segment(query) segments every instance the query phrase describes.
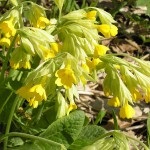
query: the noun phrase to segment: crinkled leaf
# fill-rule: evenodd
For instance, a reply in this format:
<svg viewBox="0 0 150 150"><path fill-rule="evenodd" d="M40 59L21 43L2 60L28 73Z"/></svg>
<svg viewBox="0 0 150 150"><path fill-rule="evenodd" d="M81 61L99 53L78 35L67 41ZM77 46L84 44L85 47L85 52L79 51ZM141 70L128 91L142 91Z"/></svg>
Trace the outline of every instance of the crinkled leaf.
<svg viewBox="0 0 150 150"><path fill-rule="evenodd" d="M106 132L105 129L99 126L93 125L88 125L84 127L81 132L77 139L73 142L69 148L70 149L75 150L80 149L88 145L91 145L92 144L100 137Z"/></svg>
<svg viewBox="0 0 150 150"><path fill-rule="evenodd" d="M48 127L40 136L56 142L63 144L67 147L75 141L81 131L82 128L84 124L85 116L84 112L76 110L76 111L73 112L68 116L63 117L57 120ZM37 143L38 145L38 142Z"/></svg>

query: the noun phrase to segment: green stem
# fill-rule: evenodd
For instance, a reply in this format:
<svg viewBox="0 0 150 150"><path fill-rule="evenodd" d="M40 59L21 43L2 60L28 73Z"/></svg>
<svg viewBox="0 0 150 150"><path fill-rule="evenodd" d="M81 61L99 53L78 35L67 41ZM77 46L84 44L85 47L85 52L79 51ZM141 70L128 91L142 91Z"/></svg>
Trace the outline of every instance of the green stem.
<svg viewBox="0 0 150 150"><path fill-rule="evenodd" d="M12 96L13 92L11 92L5 101L2 105L0 109L0 115L4 107L10 98Z"/></svg>
<svg viewBox="0 0 150 150"><path fill-rule="evenodd" d="M14 132L10 132L12 133L9 133L1 138L0 141L4 139L8 136L14 136L21 137L34 140L38 140L45 143L50 143L48 144L53 145L61 147L62 150L66 150L65 146L59 143L46 139L45 138L32 135L24 133Z"/></svg>
<svg viewBox="0 0 150 150"><path fill-rule="evenodd" d="M0 76L0 83L2 83L4 79L6 68L7 70L7 66L9 59L11 51L12 53L13 46L15 42L17 35L18 34L16 34L13 39L13 41L12 41L7 53L3 64Z"/></svg>
<svg viewBox="0 0 150 150"><path fill-rule="evenodd" d="M32 126L33 125L39 124L38 123L42 115L44 107L44 101L41 106L38 107L40 107L36 115L35 116L35 117L32 122Z"/></svg>
<svg viewBox="0 0 150 150"><path fill-rule="evenodd" d="M6 136L8 134L10 130L11 124L13 117L16 107L16 106L18 102L19 97L17 96L14 101L10 111L10 115L9 115L6 128L5 133ZM4 149L2 150L7 150L8 136L4 141Z"/></svg>

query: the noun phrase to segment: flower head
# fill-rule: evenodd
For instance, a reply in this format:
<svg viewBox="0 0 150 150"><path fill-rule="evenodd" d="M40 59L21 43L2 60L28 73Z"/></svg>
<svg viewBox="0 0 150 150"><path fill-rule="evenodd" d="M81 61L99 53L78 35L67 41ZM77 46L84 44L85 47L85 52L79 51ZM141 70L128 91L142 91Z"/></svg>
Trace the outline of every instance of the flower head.
<svg viewBox="0 0 150 150"><path fill-rule="evenodd" d="M60 49L61 45L56 42L52 42L54 43L50 43L51 48L55 53L59 53L57 52L60 51Z"/></svg>
<svg viewBox="0 0 150 150"><path fill-rule="evenodd" d="M54 58L55 56L55 52L51 49L48 48L41 45L39 46L40 50L38 52L43 59L46 60L50 58Z"/></svg>
<svg viewBox="0 0 150 150"><path fill-rule="evenodd" d="M9 62L10 62L10 64L11 68L16 69L24 68L25 69L30 69L31 67L31 65L29 61L28 60L24 60L18 61L18 62L11 59Z"/></svg>
<svg viewBox="0 0 150 150"><path fill-rule="evenodd" d="M55 75L57 78L55 82L57 85L58 86L62 86L62 85L67 89L71 88L73 83L74 85L76 82L76 78L74 72L71 68L72 67L68 66L62 69L57 70Z"/></svg>
<svg viewBox="0 0 150 150"><path fill-rule="evenodd" d="M134 101L137 101L142 99L142 95L140 91L138 89L134 88L132 89L130 89L130 91L132 95Z"/></svg>
<svg viewBox="0 0 150 150"><path fill-rule="evenodd" d="M94 57L97 57L105 55L106 53L109 49L109 48L103 45L99 45L99 44L95 46L94 55Z"/></svg>
<svg viewBox="0 0 150 150"><path fill-rule="evenodd" d="M43 29L47 27L45 26L47 26L51 23L50 22L46 17L42 17L42 16L38 18L37 22L36 27Z"/></svg>
<svg viewBox="0 0 150 150"><path fill-rule="evenodd" d="M87 58L86 61L87 66L91 69L93 69L101 62L99 58L93 58L91 59Z"/></svg>
<svg viewBox="0 0 150 150"><path fill-rule="evenodd" d="M0 39L0 45L3 45L7 47L7 49L10 45L10 40L11 39L7 38L4 37Z"/></svg>
<svg viewBox="0 0 150 150"><path fill-rule="evenodd" d="M9 18L11 19L4 21L0 23L0 29L4 35L5 37L10 38L10 37L15 35L16 31L16 28L15 30L12 20L13 22L13 18Z"/></svg>
<svg viewBox="0 0 150 150"><path fill-rule="evenodd" d="M121 118L127 118L127 119L131 118L135 115L135 111L132 106L127 103L129 102L126 102L120 109L120 110L119 114Z"/></svg>
<svg viewBox="0 0 150 150"><path fill-rule="evenodd" d="M118 28L114 25L110 24L112 25L105 24L101 24L103 25L98 25L97 27L98 31L102 33L106 38L110 38L112 36L116 36L118 32Z"/></svg>
<svg viewBox="0 0 150 150"><path fill-rule="evenodd" d="M116 107L119 107L120 106L120 102L118 98L119 97L115 97L111 98L108 102L108 105Z"/></svg>
<svg viewBox="0 0 150 150"><path fill-rule="evenodd" d="M87 12L86 16L87 15L86 17L91 20L96 20L96 17L97 11L93 11L95 10Z"/></svg>
<svg viewBox="0 0 150 150"><path fill-rule="evenodd" d="M28 101L30 106L33 106L33 108L37 108L37 107L40 101L41 102L42 100L46 100L47 98L45 90L41 84L32 85L28 84L29 85L24 86L19 89L18 89L16 93L23 97L24 98Z"/></svg>

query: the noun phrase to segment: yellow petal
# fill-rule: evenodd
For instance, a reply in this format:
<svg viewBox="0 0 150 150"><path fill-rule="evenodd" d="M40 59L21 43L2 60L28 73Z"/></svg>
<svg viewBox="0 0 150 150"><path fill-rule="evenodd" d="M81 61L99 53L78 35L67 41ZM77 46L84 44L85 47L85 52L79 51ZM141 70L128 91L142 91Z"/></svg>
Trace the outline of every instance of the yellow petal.
<svg viewBox="0 0 150 150"><path fill-rule="evenodd" d="M87 16L86 17L91 20L96 20L96 17L97 11L93 11L95 10L87 12Z"/></svg>
<svg viewBox="0 0 150 150"><path fill-rule="evenodd" d="M115 107L119 107L120 106L120 102L118 98L119 97L115 97L111 98L108 102L108 105Z"/></svg>
<svg viewBox="0 0 150 150"><path fill-rule="evenodd" d="M97 57L105 55L106 53L109 49L109 48L103 45L96 45L95 48L94 53L94 57Z"/></svg>
<svg viewBox="0 0 150 150"><path fill-rule="evenodd" d="M133 117L135 114L135 110L131 107L133 106L131 106L127 103L125 103L124 106L121 107L120 110L119 114L121 118L125 118L129 119Z"/></svg>
<svg viewBox="0 0 150 150"><path fill-rule="evenodd" d="M3 45L7 47L7 49L10 45L10 39L8 38L3 38L1 39L0 40L0 45Z"/></svg>
<svg viewBox="0 0 150 150"><path fill-rule="evenodd" d="M48 25L50 24L50 22L47 18L43 17L39 17L37 21L37 27L43 29Z"/></svg>
<svg viewBox="0 0 150 150"><path fill-rule="evenodd" d="M114 25L110 24L112 25L105 24L101 24L103 25L98 25L97 27L98 31L102 33L104 36L104 37L109 38L112 36L116 36L118 32L118 28Z"/></svg>

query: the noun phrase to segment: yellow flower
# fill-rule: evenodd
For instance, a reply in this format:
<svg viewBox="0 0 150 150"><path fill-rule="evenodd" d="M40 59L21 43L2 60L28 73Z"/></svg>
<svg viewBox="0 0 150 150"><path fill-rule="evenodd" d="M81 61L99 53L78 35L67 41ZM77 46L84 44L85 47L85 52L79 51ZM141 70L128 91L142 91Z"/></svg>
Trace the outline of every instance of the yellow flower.
<svg viewBox="0 0 150 150"><path fill-rule="evenodd" d="M97 66L99 62L101 62L99 58L90 58L92 59L86 58L86 62L87 66L91 69L93 69Z"/></svg>
<svg viewBox="0 0 150 150"><path fill-rule="evenodd" d="M120 106L120 102L118 98L119 97L115 97L111 98L108 102L108 105L116 107L119 107Z"/></svg>
<svg viewBox="0 0 150 150"><path fill-rule="evenodd" d="M60 44L59 44L56 42L52 43L50 43L51 48L55 53L55 54L59 53L57 52L60 51L60 46L61 48Z"/></svg>
<svg viewBox="0 0 150 150"><path fill-rule="evenodd" d="M11 68L16 69L20 68L19 67L19 63L12 60L9 61L10 63Z"/></svg>
<svg viewBox="0 0 150 150"><path fill-rule="evenodd" d="M11 20L4 21L0 23L0 29L4 35L5 37L10 38L10 37L15 35L16 31L16 28L15 30L12 20L13 22L13 18L9 19Z"/></svg>
<svg viewBox="0 0 150 150"><path fill-rule="evenodd" d="M99 45L99 44L95 46L94 55L94 57L97 57L105 55L106 53L109 49L109 48L103 45Z"/></svg>
<svg viewBox="0 0 150 150"><path fill-rule="evenodd" d="M25 69L30 69L31 67L31 65L29 61L27 60L16 61L12 59L9 61L10 63L11 68L16 69L24 68Z"/></svg>
<svg viewBox="0 0 150 150"><path fill-rule="evenodd" d="M103 25L98 25L97 27L98 31L102 33L106 38L110 38L112 36L116 36L118 32L118 28L114 25L110 24L112 25L105 24L101 24Z"/></svg>
<svg viewBox="0 0 150 150"><path fill-rule="evenodd" d="M86 17L91 20L96 20L96 17L97 11L89 11L88 13L87 11Z"/></svg>
<svg viewBox="0 0 150 150"><path fill-rule="evenodd" d="M135 111L128 103L127 101L124 105L124 106L121 107L120 110L119 114L121 118L127 118L127 119L131 118L135 115Z"/></svg>
<svg viewBox="0 0 150 150"><path fill-rule="evenodd" d="M30 69L31 67L31 65L29 61L21 61L19 65L19 69L20 68Z"/></svg>
<svg viewBox="0 0 150 150"><path fill-rule="evenodd" d="M4 38L0 39L0 45L3 45L7 47L7 49L10 45L10 39L8 38L2 37Z"/></svg>
<svg viewBox="0 0 150 150"><path fill-rule="evenodd" d="M142 95L140 91L134 88L135 89L131 89L130 91L132 95L134 101L142 100Z"/></svg>
<svg viewBox="0 0 150 150"><path fill-rule="evenodd" d="M37 107L40 101L41 102L42 100L46 100L47 99L46 92L42 85L41 84L37 84L35 85L28 85L24 86L19 89L18 89L16 93L20 95L20 96L24 98L28 101L30 106L33 106L33 108L37 108Z"/></svg>
<svg viewBox="0 0 150 150"><path fill-rule="evenodd" d="M43 17L39 17L37 21L37 26L36 24L37 27L42 29L46 28L46 25L47 27L50 23L50 22L47 18Z"/></svg>
<svg viewBox="0 0 150 150"><path fill-rule="evenodd" d="M55 75L57 78L55 82L57 85L58 86L62 86L62 85L67 89L71 88L73 83L74 85L76 82L76 78L74 72L70 67L70 66L65 67L67 68L57 70Z"/></svg>
<svg viewBox="0 0 150 150"><path fill-rule="evenodd" d="M67 115L69 115L70 111L77 109L77 105L74 103L70 103L69 107L68 105Z"/></svg>
<svg viewBox="0 0 150 150"><path fill-rule="evenodd" d="M45 47L41 45L39 46L41 50L42 51L39 51L40 56L45 60L49 59L50 58L54 58L55 56L55 55L54 51Z"/></svg>

